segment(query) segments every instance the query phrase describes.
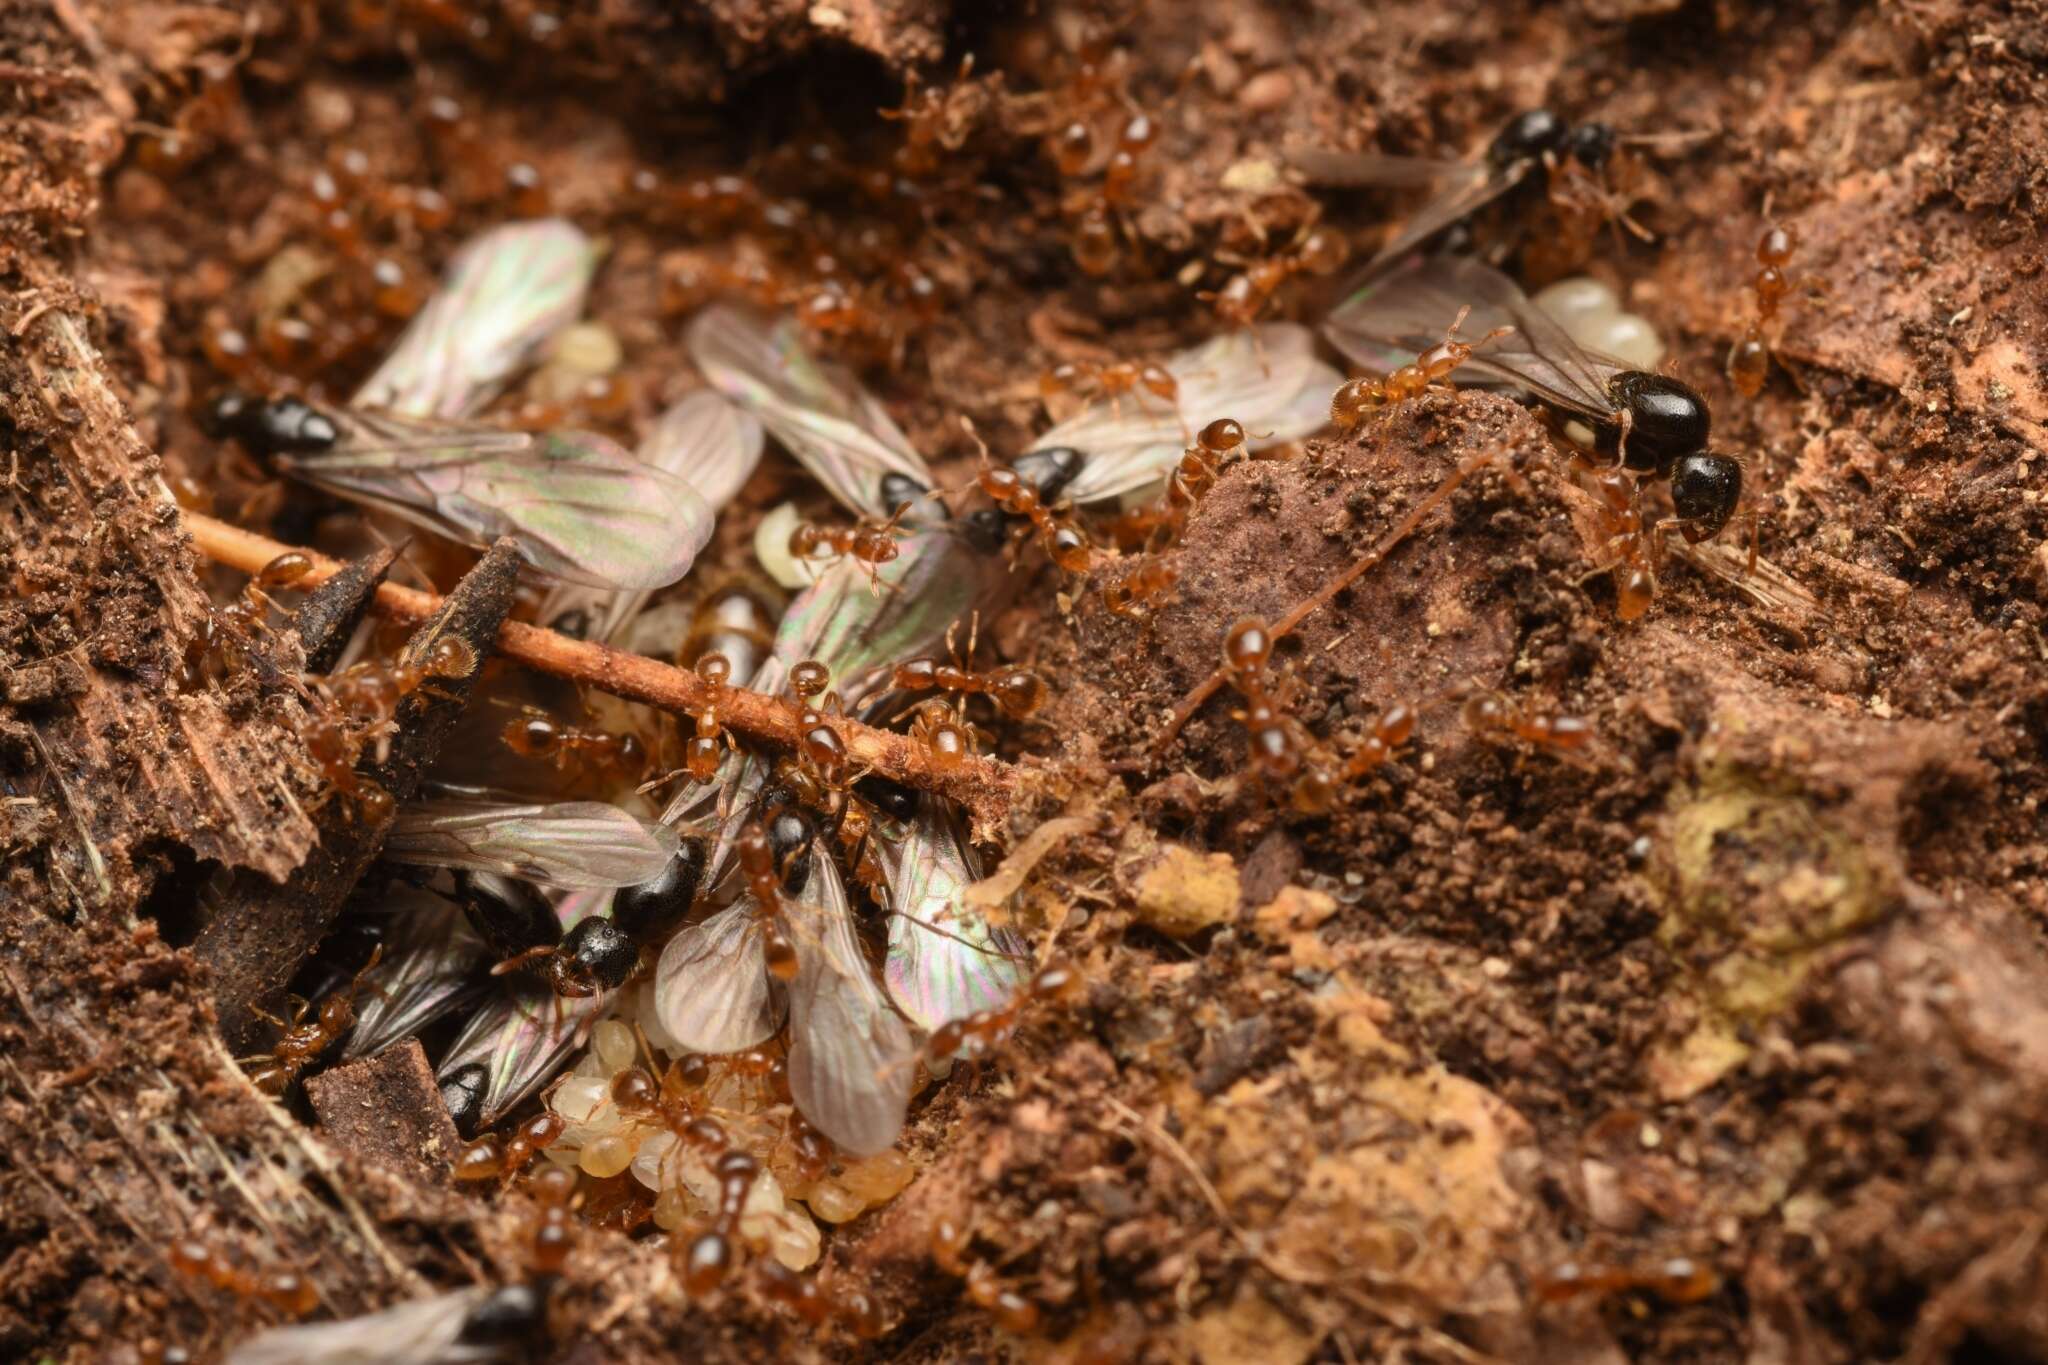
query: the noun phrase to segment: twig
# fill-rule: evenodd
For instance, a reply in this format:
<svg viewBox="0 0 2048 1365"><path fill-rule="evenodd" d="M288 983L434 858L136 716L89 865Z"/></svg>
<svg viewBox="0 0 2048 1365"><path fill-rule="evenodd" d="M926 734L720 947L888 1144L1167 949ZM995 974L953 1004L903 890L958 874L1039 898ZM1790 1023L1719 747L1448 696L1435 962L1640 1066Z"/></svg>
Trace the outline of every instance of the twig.
<svg viewBox="0 0 2048 1365"><path fill-rule="evenodd" d="M496 654L519 664L626 699L685 716L715 704L721 725L743 736L792 748L800 739L800 707L792 700L730 686L716 687L690 671L647 657L572 638L530 624L507 621L497 637ZM889 779L958 800L972 812L977 829L993 829L1004 817L1020 777L1014 765L979 756L965 756L952 770L935 769L925 750L909 737L835 716L828 722L840 733L852 768L867 768ZM188 510L182 514L200 552L209 560L253 574L284 552L306 553L316 567L294 587L315 587L343 569L343 564ZM441 607L441 597L385 581L377 590L374 609L381 615L403 622L423 622Z"/></svg>
<svg viewBox="0 0 2048 1365"><path fill-rule="evenodd" d="M1490 452L1465 459L1377 544L1311 596L1296 605L1282 618L1268 627L1268 637L1276 641L1291 632L1300 623L1381 562L1419 527L1422 521L1456 491L1473 474L1499 460L1499 454ZM1155 755L1164 750L1199 707L1223 685L1228 673L1220 666L1180 702L1153 746Z"/></svg>

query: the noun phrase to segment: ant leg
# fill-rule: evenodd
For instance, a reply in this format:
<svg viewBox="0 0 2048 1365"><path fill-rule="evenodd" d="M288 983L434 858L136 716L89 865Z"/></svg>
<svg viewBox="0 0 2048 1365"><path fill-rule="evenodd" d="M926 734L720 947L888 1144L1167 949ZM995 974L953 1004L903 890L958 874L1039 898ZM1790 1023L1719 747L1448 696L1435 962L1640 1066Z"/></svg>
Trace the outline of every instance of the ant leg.
<svg viewBox="0 0 2048 1365"><path fill-rule="evenodd" d="M1620 414L1620 429L1617 441L1617 448L1613 468L1620 468L1626 466L1626 451L1627 441L1632 430L1633 421L1631 409L1623 408Z"/></svg>

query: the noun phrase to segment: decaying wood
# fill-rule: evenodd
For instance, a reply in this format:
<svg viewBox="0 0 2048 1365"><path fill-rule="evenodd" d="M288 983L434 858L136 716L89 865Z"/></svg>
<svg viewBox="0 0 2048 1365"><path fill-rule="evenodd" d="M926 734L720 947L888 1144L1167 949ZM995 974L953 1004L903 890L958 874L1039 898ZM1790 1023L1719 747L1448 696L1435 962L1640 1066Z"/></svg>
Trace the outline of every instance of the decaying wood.
<svg viewBox="0 0 2048 1365"><path fill-rule="evenodd" d="M294 972L328 932L346 900L381 847L393 814L373 818L338 792L320 808L320 843L284 883L242 874L216 896L192 950L214 973L216 1006L222 1036L239 1048L252 1044L262 1022L257 1010L277 997ZM469 668L459 675L440 674L402 699L381 755L370 755L359 768L398 803L411 797L460 715L485 659L484 646L496 635L511 605L518 574L518 556L510 540L502 540L483 557L400 652L398 665L424 666L436 642L451 636L469 645ZM365 577L354 589L364 599L375 584Z"/></svg>

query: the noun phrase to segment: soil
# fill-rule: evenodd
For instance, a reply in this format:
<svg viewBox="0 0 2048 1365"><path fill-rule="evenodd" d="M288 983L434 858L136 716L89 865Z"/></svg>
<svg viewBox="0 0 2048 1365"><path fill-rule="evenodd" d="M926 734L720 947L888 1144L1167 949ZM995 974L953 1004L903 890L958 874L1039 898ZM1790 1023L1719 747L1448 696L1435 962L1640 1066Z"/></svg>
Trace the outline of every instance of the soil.
<svg viewBox="0 0 2048 1365"><path fill-rule="evenodd" d="M1043 428L1035 376L1055 360L1156 356L1223 326L1198 295L1318 211L1278 159L1301 144L1427 153L1480 147L1511 111L1542 103L1632 134L1631 214L1652 236L1532 243L1527 278L1590 269L1657 325L1747 469L1765 577L1667 560L1648 615L1620 623L1597 511L1530 412L1484 392L1430 393L1283 458L1234 465L1193 512L1158 611L1126 619L1026 555L1017 605L988 634L1054 681L1051 713L1003 738L1034 776L1009 832L1031 855L1019 922L1083 971L1082 1000L1036 1011L1000 1060L930 1089L904 1138L920 1176L893 1204L827 1236L828 1276L868 1287L894 1325L874 1343L808 1328L746 1287L692 1305L655 1244L592 1231L578 1244L554 1318L564 1358L1831 1362L2048 1359L2048 768L2047 310L2048 26L2031 3L1751 4L1731 0L1010 6L736 0L697 5L250 4L57 2L2 7L0 409L9 451L0 629L0 1351L23 1358L137 1361L168 1343L210 1355L273 1316L180 1278L162 1254L180 1228L216 1228L307 1272L337 1317L462 1284L521 1277L523 1198L470 1198L255 1095L217 1036L214 980L187 949L199 888L219 869L284 883L320 836L287 643L260 639L249 667L179 684L206 603L239 591L183 540L174 493L290 542L359 551L355 520L227 455L194 418L215 388L263 377L221 350L223 326L252 329L298 272L302 309L361 323L310 187L315 170L344 167L358 208L381 186L435 186L455 208L446 226L361 212L377 251L427 280L467 233L541 206L505 170L531 165L547 205L607 239L591 311L622 343L624 407L579 414L624 436L694 383L679 343L678 273L762 235L631 186L736 171L805 206L823 241L868 281L913 258L944 301L881 345L839 342L953 488L975 467L959 415L1008 452ZM1495 457L1400 550L1282 643L1292 714L1338 754L1395 702L1420 710L1415 738L1314 816L1251 777L1228 688L1162 747L1164 722L1244 614L1276 617L1345 566L1462 460ZM1111 38L1122 90L1161 124L1108 275L1075 269L1064 186L1040 143L1073 105L1072 50ZM1800 234L1766 390L1742 399L1721 364L1752 315L1753 244L1769 220ZM929 1254L940 1216L971 1219L976 1254L1039 1306L1033 1332L1005 1332ZM914 75L946 96L935 170L874 192L905 125L882 117ZM1459 703L1486 688L1530 716L1585 717L1593 738L1568 754L1466 728ZM722 520L715 565L743 569L756 513L792 496L826 510L794 465L773 456ZM1713 1292L1675 1304L1643 1285L1565 1296L1562 1265L1651 1270L1679 1256L1713 1273ZM401 324L384 317L290 385L345 396ZM1412 201L1350 192L1324 214L1363 246ZM1315 320L1331 291L1297 280L1274 311ZM329 1107L367 1103L369 1072L332 1082ZM409 555L447 590L468 561Z"/></svg>

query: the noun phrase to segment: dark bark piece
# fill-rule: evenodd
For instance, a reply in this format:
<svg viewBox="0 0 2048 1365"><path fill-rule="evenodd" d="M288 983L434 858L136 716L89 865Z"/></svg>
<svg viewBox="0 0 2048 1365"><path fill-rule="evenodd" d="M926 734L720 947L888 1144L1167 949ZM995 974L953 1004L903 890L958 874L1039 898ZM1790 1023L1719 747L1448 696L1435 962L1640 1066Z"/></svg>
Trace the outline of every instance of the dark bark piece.
<svg viewBox="0 0 2048 1365"><path fill-rule="evenodd" d="M353 562L307 594L295 615L295 626L306 657L306 672L328 673L368 611L398 552L387 546Z"/></svg>
<svg viewBox="0 0 2048 1365"><path fill-rule="evenodd" d="M237 876L193 944L194 953L214 971L220 1032L233 1048L248 1049L260 1032L256 1009L273 999L332 926L340 908L381 847L390 820L365 820L355 803L337 794L319 810L321 841L298 870L281 884L251 875ZM400 702L387 757L364 774L400 802L411 798L466 703L474 680L511 605L519 563L512 541L501 539L451 593L439 614L413 634L398 658L401 664L422 663L440 638L453 634L471 646L470 669L460 677L434 677Z"/></svg>
<svg viewBox="0 0 2048 1365"><path fill-rule="evenodd" d="M307 1079L304 1089L318 1117L322 1133L338 1148L425 1183L449 1183L451 1164L462 1144L420 1043L412 1038L375 1056L338 1066Z"/></svg>

